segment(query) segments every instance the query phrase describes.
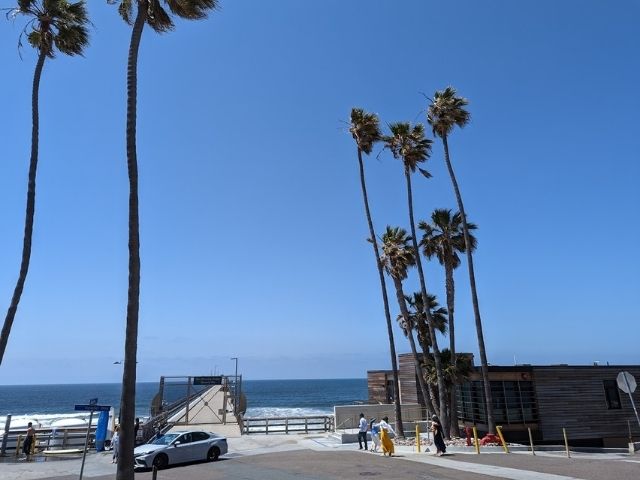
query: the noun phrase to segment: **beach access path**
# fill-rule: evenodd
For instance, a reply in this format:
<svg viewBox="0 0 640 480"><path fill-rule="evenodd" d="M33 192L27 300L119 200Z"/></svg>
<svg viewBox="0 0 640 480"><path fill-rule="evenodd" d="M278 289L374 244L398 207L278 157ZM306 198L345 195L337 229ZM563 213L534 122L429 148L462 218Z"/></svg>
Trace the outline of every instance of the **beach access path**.
<svg viewBox="0 0 640 480"><path fill-rule="evenodd" d="M393 458L358 450L357 444L342 444L329 434L299 435L275 435L247 435L229 439L229 454L212 463L199 463L169 468L158 472L158 480L323 480L360 479L365 476L391 480L424 479L433 480L488 480L492 479L531 480L637 480L640 476L640 457L623 454L572 454L572 458L565 458L563 452L540 452L536 456L526 453L484 453L480 455L456 452L439 458L430 453L417 453L413 447L398 447ZM80 458L41 462L0 462L0 479L5 480L76 480L80 470ZM116 466L112 464L110 451L87 455L83 478L95 480L112 480L115 476ZM149 471L136 472L136 480L150 480L152 475Z"/></svg>

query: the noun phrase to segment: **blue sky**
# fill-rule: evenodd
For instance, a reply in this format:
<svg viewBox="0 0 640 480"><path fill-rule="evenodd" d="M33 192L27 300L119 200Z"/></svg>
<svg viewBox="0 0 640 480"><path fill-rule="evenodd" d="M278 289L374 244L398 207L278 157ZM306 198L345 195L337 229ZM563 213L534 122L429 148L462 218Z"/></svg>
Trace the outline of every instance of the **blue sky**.
<svg viewBox="0 0 640 480"><path fill-rule="evenodd" d="M479 225L476 266L489 362L497 364L530 363L639 364L640 255L637 250L640 161L639 109L638 2L556 1L521 2L329 1L324 2L223 0L222 9L203 22L177 21L176 31L160 36L146 28L140 49L138 151L139 156L142 273L138 379L153 382L161 375L232 373L236 356L245 379L364 377L368 369L389 368L388 344L376 270L367 237L354 145L345 124L354 105L378 113L383 123L398 121L425 122L426 95L451 84L470 101L472 124L450 136L450 147L470 219ZM41 134L35 233L30 273L0 373L0 384L34 383L118 382L122 371L113 362L123 357L127 276L127 184L124 142L126 61L130 30L106 2L90 1L91 45L84 58L57 58L46 63L40 90ZM0 24L2 108L0 112L0 302L5 313L19 269L30 136L30 90L36 54L26 47L21 61L15 47L22 22ZM409 228L401 164L378 150L365 162L376 230L388 224ZM456 208L439 141L426 167L433 179L414 178L416 215L426 219L434 208ZM457 350L478 352L464 265L457 273ZM444 301L444 273L438 264L426 266L428 287ZM396 329L397 351L409 351L408 343ZM418 286L412 275L406 290Z"/></svg>

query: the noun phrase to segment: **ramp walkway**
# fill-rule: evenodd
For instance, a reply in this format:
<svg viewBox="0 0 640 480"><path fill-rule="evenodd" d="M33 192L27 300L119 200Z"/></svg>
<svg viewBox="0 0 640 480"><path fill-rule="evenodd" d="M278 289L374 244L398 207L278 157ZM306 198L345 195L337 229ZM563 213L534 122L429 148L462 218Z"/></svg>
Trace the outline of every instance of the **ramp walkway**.
<svg viewBox="0 0 640 480"><path fill-rule="evenodd" d="M240 437L241 429L233 412L232 398L228 393L227 389L220 385L214 385L193 396L180 408L172 412L167 418L167 423L172 426L170 431L183 430L199 430L212 431L230 437Z"/></svg>

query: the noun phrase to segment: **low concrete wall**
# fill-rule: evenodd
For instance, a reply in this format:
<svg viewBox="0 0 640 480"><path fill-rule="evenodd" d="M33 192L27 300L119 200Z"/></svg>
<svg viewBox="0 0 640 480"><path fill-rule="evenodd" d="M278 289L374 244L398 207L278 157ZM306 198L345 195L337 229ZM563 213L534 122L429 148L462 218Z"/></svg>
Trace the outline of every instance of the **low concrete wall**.
<svg viewBox="0 0 640 480"><path fill-rule="evenodd" d="M392 404L373 404L371 405L360 405L334 406L335 426L336 430L352 429L358 427L360 413L363 413L368 422L375 417L379 422L384 416L389 416L389 423L393 425L395 422L395 406ZM401 407L403 423L423 420L421 405L415 404L403 404Z"/></svg>

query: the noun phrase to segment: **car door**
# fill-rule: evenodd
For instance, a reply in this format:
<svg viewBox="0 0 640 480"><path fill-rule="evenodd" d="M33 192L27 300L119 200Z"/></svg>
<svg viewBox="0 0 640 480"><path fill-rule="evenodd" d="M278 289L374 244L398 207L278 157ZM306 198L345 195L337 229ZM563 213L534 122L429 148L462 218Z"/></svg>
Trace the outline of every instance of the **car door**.
<svg viewBox="0 0 640 480"><path fill-rule="evenodd" d="M184 433L177 438L174 442L174 446L171 449L171 463L182 463L191 461L191 456L190 451L191 445L191 433Z"/></svg>
<svg viewBox="0 0 640 480"><path fill-rule="evenodd" d="M208 434L204 432L192 432L192 442L194 455L196 460L203 460L207 458L207 455L210 444L209 439L210 438Z"/></svg>

